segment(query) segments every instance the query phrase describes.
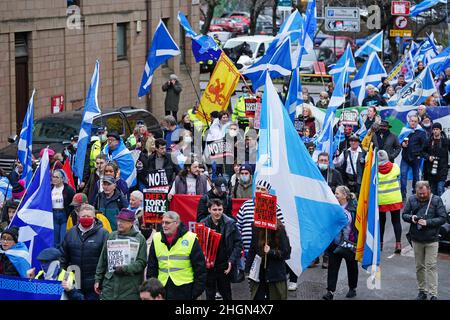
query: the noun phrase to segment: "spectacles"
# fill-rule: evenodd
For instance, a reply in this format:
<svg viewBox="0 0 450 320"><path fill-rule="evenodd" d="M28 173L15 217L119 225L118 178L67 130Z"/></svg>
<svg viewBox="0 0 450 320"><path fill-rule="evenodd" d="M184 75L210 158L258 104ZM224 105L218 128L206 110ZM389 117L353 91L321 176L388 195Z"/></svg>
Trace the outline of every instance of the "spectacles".
<svg viewBox="0 0 450 320"><path fill-rule="evenodd" d="M10 242L15 240L11 238L3 238L2 236L1 241L8 242L6 241Z"/></svg>
<svg viewBox="0 0 450 320"><path fill-rule="evenodd" d="M60 179L61 177L53 175L52 178Z"/></svg>
<svg viewBox="0 0 450 320"><path fill-rule="evenodd" d="M167 221L162 221L161 224L164 225L169 225L175 222L177 221L169 221L171 222Z"/></svg>

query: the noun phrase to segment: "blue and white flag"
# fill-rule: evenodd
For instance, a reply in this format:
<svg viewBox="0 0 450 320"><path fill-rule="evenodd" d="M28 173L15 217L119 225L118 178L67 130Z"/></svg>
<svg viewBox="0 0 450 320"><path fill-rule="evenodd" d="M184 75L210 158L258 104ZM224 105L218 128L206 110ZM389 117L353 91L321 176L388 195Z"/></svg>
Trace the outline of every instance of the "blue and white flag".
<svg viewBox="0 0 450 320"><path fill-rule="evenodd" d="M352 82L351 83L351 87L358 99L359 104L361 106L366 94L366 86L372 83L376 88L381 81L381 78L387 76L385 69L376 52L372 52L367 60L361 67L357 72Z"/></svg>
<svg viewBox="0 0 450 320"><path fill-rule="evenodd" d="M359 48L356 50L354 56L356 57L365 55L368 56L373 52L381 52L382 50L383 36L383 31L380 31L380 32L376 34Z"/></svg>
<svg viewBox="0 0 450 320"><path fill-rule="evenodd" d="M290 75L292 69L291 44L290 38L286 37L283 42L280 46L276 48L275 53L271 56L265 55L255 63L243 72L252 82L252 86L254 90L256 90L265 83L266 75L269 72L272 79Z"/></svg>
<svg viewBox="0 0 450 320"><path fill-rule="evenodd" d="M425 0L412 7L410 11L410 16L413 17L414 17L427 10L436 5L440 3L444 3L443 4L447 3L447 0Z"/></svg>
<svg viewBox="0 0 450 320"><path fill-rule="evenodd" d="M100 115L101 113L98 102L99 69L99 62L97 59L95 66L93 74L91 80L89 89L86 97L82 121L80 130L79 135L77 148L75 157L77 160L74 164L73 169L74 173L79 179L81 182L83 178L84 167L86 155L87 147L90 142L92 125L94 117Z"/></svg>
<svg viewBox="0 0 450 320"><path fill-rule="evenodd" d="M20 134L20 138L18 144L18 158L23 167L22 178L25 182L25 187L28 187L31 181L33 173L32 168L32 145L33 129L34 107L34 100L35 88L29 101L27 112L25 116Z"/></svg>
<svg viewBox="0 0 450 320"><path fill-rule="evenodd" d="M219 58L222 51L216 42L211 37L207 35L197 34L192 28L183 12L179 11L178 14L178 19L181 25L186 32L186 36L192 38L192 49L194 57L197 62L211 60L217 61Z"/></svg>
<svg viewBox="0 0 450 320"><path fill-rule="evenodd" d="M303 31L304 29L302 40L303 46L304 48L304 52L309 53L313 51L314 47L314 43L315 33L317 28L316 9L316 0L309 0L307 5L306 12L306 19L304 20Z"/></svg>
<svg viewBox="0 0 450 320"><path fill-rule="evenodd" d="M14 244L11 248L5 251L0 248L0 253L4 253L8 258L22 278L27 278L27 272L31 267L31 263L30 265L31 258L29 253L28 248L23 242L19 242Z"/></svg>
<svg viewBox="0 0 450 320"><path fill-rule="evenodd" d="M121 138L119 143L114 151L113 149L111 154L109 153L110 149L108 143L103 150L102 153L106 155L109 161L116 161L120 169L120 176L127 184L129 188L135 186L137 181L136 179L137 173L135 164L137 160L134 158L132 153L125 145L122 138Z"/></svg>
<svg viewBox="0 0 450 320"><path fill-rule="evenodd" d="M324 251L340 231L347 223L347 218L321 173L309 154L295 129L278 95L270 77L266 75L264 94L262 100L260 129L259 133L258 156L255 173L255 181L262 179L268 181L272 186L271 190L277 197L277 202L283 213L286 229L292 249L291 259L286 262L297 276L307 268L310 263Z"/></svg>
<svg viewBox="0 0 450 320"><path fill-rule="evenodd" d="M147 59L142 76L141 84L139 88L138 96L140 97L145 95L150 92L151 84L154 72L157 68L167 60L171 58L180 54L181 52L177 45L170 34L162 20L161 19L155 31L152 41L151 46L148 53Z"/></svg>
<svg viewBox="0 0 450 320"><path fill-rule="evenodd" d="M8 178L4 176L0 177L0 193L3 194L4 198L2 199L5 200L10 199L12 196L12 186Z"/></svg>
<svg viewBox="0 0 450 320"><path fill-rule="evenodd" d="M378 165L377 150L375 147L371 171L368 211L366 236L362 261L362 267L367 270L370 266L373 277L377 271L377 268L380 264L380 226L379 217L378 194Z"/></svg>
<svg viewBox="0 0 450 320"><path fill-rule="evenodd" d="M416 131L421 131L425 132L425 130L418 124L416 128L417 129L412 129L409 124L409 122L407 122L407 123L402 129L398 136L399 141L400 145L404 140L406 138L411 134Z"/></svg>
<svg viewBox="0 0 450 320"><path fill-rule="evenodd" d="M297 9L288 16L288 17L282 24L277 34L270 44L264 56L268 56L266 58L273 56L276 51L276 49L282 45L287 37L291 38L291 43L295 43L296 41L301 39L303 30L303 19L300 13L299 13Z"/></svg>
<svg viewBox="0 0 450 320"><path fill-rule="evenodd" d="M428 65L431 60L436 56L438 55L438 51L434 41L434 35L432 32L432 34L426 37L420 44L419 48L418 48L413 56L414 63L417 65L418 62L421 61L426 65Z"/></svg>
<svg viewBox="0 0 450 320"><path fill-rule="evenodd" d="M331 153L332 154L334 154L339 147L340 143L343 143L341 142L345 141L344 127L342 124L338 127L338 129L333 139L333 147ZM329 158L331 159L331 157ZM333 161L329 161L331 162Z"/></svg>
<svg viewBox="0 0 450 320"><path fill-rule="evenodd" d="M409 83L387 101L389 106L415 106L421 104L430 96L437 91L435 87L433 79L429 68L425 66L425 68L413 81Z"/></svg>
<svg viewBox="0 0 450 320"><path fill-rule="evenodd" d="M302 88L301 83L300 74L298 68L295 68L292 72L289 88L286 99L285 103L285 107L288 112L290 119L294 123L296 111L298 106L300 106L303 102Z"/></svg>
<svg viewBox="0 0 450 320"><path fill-rule="evenodd" d="M362 113L360 113L359 116L359 129L355 133L359 138L361 142L367 134L367 129L365 125L365 123L362 116Z"/></svg>
<svg viewBox="0 0 450 320"><path fill-rule="evenodd" d="M48 149L45 148L41 161L31 182L26 194L9 226L15 226L19 228L19 241L26 244L32 260L28 262L34 267L40 269L40 265L36 258L39 253L44 249L54 246L54 236L53 211L51 193L51 189L50 166L49 162Z"/></svg>
<svg viewBox="0 0 450 320"><path fill-rule="evenodd" d="M337 62L332 68L329 72L329 73L333 78L333 82L336 84L339 78L339 76L343 71L345 65L346 71L346 77L342 79L344 80L346 84L348 81L348 77L351 73L355 71L356 69L355 61L352 53L350 45L348 44L346 49L344 53Z"/></svg>
<svg viewBox="0 0 450 320"><path fill-rule="evenodd" d="M405 71L404 74L406 83L407 82L409 82L413 80L415 73L416 64L411 53L411 51L408 51L405 55L405 57L403 67Z"/></svg>
<svg viewBox="0 0 450 320"><path fill-rule="evenodd" d="M443 72L444 72L445 69L450 67L450 46L446 48L436 56L429 61L428 66L430 69L436 76Z"/></svg>

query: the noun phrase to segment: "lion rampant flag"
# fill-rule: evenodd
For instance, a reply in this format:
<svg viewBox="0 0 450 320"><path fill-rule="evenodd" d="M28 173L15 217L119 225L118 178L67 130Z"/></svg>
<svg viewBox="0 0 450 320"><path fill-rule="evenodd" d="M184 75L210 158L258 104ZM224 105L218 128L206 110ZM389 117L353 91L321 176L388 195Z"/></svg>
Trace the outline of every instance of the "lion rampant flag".
<svg viewBox="0 0 450 320"><path fill-rule="evenodd" d="M199 110L198 108L197 117L204 123L210 122L210 113L214 111L224 111L227 107L231 96L235 90L239 80L240 74L230 59L222 52L207 86L200 101Z"/></svg>

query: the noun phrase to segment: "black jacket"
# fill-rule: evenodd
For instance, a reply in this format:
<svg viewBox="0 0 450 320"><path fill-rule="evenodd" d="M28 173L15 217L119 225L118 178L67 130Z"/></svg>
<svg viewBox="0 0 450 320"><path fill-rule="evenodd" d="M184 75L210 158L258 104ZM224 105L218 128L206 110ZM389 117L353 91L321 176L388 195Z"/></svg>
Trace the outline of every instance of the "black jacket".
<svg viewBox="0 0 450 320"><path fill-rule="evenodd" d="M199 202L197 210L197 222L199 222L207 217L208 217L209 214L207 206L208 201L212 199L220 199L223 203L224 210L224 214L233 219L233 220L237 220L233 217L232 212L232 201L231 197L227 194L225 194L221 197L220 197L214 193L213 189L212 188L209 192L203 195Z"/></svg>
<svg viewBox="0 0 450 320"><path fill-rule="evenodd" d="M180 170L179 166L175 163L172 160L171 155L170 153L166 153L164 157L163 168L161 169L165 169L169 185L170 184L171 184ZM144 175L145 179L146 185L148 185L148 180L147 182L149 172L156 170L156 157L157 157L156 153L153 153L153 154L149 156L147 161L145 164L143 161L143 169L141 175Z"/></svg>
<svg viewBox="0 0 450 320"><path fill-rule="evenodd" d="M240 259L243 246L240 233L234 220L230 218L223 214L222 219L218 224L222 224L221 228L221 232L222 236L221 241L224 245L224 247L219 247L218 250L225 250L225 252L229 262L232 264L233 268L237 268ZM206 227L210 228L213 226L213 222L211 216L208 216L201 221ZM226 265L225 269L229 267ZM222 242L222 238L224 241Z"/></svg>
<svg viewBox="0 0 450 320"><path fill-rule="evenodd" d="M362 106L368 106L366 107L373 106L387 106L387 104L385 100L378 94L373 95L375 96L368 96L362 100Z"/></svg>
<svg viewBox="0 0 450 320"><path fill-rule="evenodd" d="M94 287L96 268L104 244L108 237L109 233L103 227L101 222L96 219L95 218L94 227L83 235L77 224L71 228L66 234L60 250L62 254L61 259L61 267L66 270L69 265L76 265L80 267L81 271L81 282L80 287L83 293L92 292Z"/></svg>
<svg viewBox="0 0 450 320"><path fill-rule="evenodd" d="M194 282L192 283L179 286L175 286L169 276L169 279L165 286L166 292L166 300L190 300L198 298L202 294L205 289L206 283L206 269L205 258L199 243L197 238L196 239L189 257L191 262L194 273ZM159 266L155 251L154 242L152 243L149 250L147 272L147 278L153 277L158 278ZM181 237L188 231L182 222L180 224L177 233L172 243L175 244L178 240ZM162 233L162 241L170 250L170 246L163 232Z"/></svg>
<svg viewBox="0 0 450 320"><path fill-rule="evenodd" d="M447 179L448 169L448 153L450 149L449 141L446 137L441 134L441 138L438 143L433 143L433 138L431 137L428 141L425 147L424 151L425 155L424 167L424 176L425 180L441 181L445 181ZM429 161L430 156L438 157L438 166L436 175L432 175L431 173L433 162Z"/></svg>
<svg viewBox="0 0 450 320"><path fill-rule="evenodd" d="M327 179L327 170L322 171L322 170L319 169L322 175L327 182L330 188L331 188L334 194L336 187L344 184L343 181L341 173L335 169L330 169L330 172L328 182Z"/></svg>
<svg viewBox="0 0 450 320"><path fill-rule="evenodd" d="M389 161L394 162L394 159L400 154L401 150L401 146L399 142L398 137L394 134L387 130L387 132L382 134L379 130L377 133L372 136L371 142L373 142L374 146L378 148L379 150L383 150L387 152L389 159Z"/></svg>
<svg viewBox="0 0 450 320"><path fill-rule="evenodd" d="M425 214L428 203L428 201L424 203L419 202L419 200L416 195L409 197L406 203L402 216L404 221L410 223L410 230L411 240L423 243L429 243L439 241L439 232L440 226L446 222L447 216L445 207L442 200L439 196L433 195L431 201L429 209L426 216ZM412 221L412 215L416 215L418 219L426 219L427 226L420 226L420 229Z"/></svg>
<svg viewBox="0 0 450 320"><path fill-rule="evenodd" d="M366 153L365 151L361 149L361 152L358 153L355 170L357 178L356 180L357 184L361 184L364 170L365 161ZM350 153L350 149L348 149L344 151L344 160L342 164L339 169L342 177L346 177L347 176L346 167L347 169L348 158Z"/></svg>
<svg viewBox="0 0 450 320"><path fill-rule="evenodd" d="M265 270L265 281L270 283L271 282L275 282L286 281L286 260L290 259L291 249L289 239L286 232L279 232L280 240L280 249L278 250L271 248L267 255L267 266ZM245 268L245 272L249 273L254 259L257 253L258 243L255 227L253 227L253 232L251 245L248 254L246 261ZM260 278L261 276L261 272L264 272L264 257L262 257L260 272Z"/></svg>
<svg viewBox="0 0 450 320"><path fill-rule="evenodd" d="M408 136L409 140L407 148L402 147L402 159L407 162L411 163L412 162L419 157L424 157L424 148L426 144L427 137L425 131L420 130L416 130Z"/></svg>
<svg viewBox="0 0 450 320"><path fill-rule="evenodd" d="M0 274L3 275L19 277L21 276L15 267L6 255L7 254L1 253L0 256Z"/></svg>

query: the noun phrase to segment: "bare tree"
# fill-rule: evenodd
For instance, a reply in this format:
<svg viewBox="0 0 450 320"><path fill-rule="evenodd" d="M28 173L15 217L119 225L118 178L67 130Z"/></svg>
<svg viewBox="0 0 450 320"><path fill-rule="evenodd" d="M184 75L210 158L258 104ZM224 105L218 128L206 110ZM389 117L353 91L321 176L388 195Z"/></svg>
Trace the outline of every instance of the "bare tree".
<svg viewBox="0 0 450 320"><path fill-rule="evenodd" d="M210 27L212 19L213 19L215 7L222 1L220 0L203 0L202 2L207 5L207 9L205 13L201 6L200 11L204 18L204 23L202 27L201 33L206 35Z"/></svg>
<svg viewBox="0 0 450 320"><path fill-rule="evenodd" d="M268 5L272 0L251 0L250 2L250 6L249 10L250 14L250 35L254 35L256 31L256 25L257 19L259 15L266 5Z"/></svg>

